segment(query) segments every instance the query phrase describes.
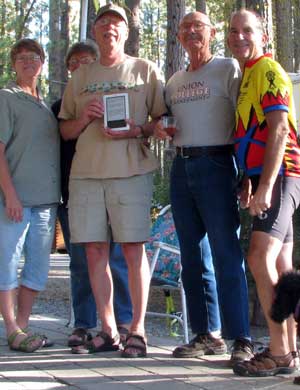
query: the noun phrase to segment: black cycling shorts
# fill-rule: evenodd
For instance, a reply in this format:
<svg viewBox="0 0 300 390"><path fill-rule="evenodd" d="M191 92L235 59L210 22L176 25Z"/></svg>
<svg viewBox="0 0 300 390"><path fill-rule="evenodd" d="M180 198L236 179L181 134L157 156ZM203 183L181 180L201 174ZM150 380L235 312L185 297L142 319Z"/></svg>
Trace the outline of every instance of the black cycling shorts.
<svg viewBox="0 0 300 390"><path fill-rule="evenodd" d="M285 243L293 242L293 225L292 218L294 213L300 202L300 178L296 177L278 176L274 185L272 195L271 206L267 211L262 213L262 215L253 217L252 231L261 231L267 233ZM255 193L259 182L259 176L251 176L250 178L252 185L252 192Z"/></svg>

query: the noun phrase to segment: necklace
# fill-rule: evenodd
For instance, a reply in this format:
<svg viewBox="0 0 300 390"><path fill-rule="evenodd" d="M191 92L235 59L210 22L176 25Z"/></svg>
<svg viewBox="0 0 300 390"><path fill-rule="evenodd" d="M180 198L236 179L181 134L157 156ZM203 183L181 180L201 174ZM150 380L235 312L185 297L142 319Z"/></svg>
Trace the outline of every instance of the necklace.
<svg viewBox="0 0 300 390"><path fill-rule="evenodd" d="M197 70L205 65L209 62L210 62L213 57L212 55L206 60L200 62L202 63L198 63L195 67L191 67L191 64L188 65L186 69L188 71L193 71Z"/></svg>

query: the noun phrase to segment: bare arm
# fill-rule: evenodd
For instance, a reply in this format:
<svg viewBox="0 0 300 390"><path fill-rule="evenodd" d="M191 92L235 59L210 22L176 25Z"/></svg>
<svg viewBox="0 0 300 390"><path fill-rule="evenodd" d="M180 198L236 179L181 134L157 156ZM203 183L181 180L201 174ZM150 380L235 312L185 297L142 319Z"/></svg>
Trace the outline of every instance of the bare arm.
<svg viewBox="0 0 300 390"><path fill-rule="evenodd" d="M65 120L60 120L60 131L63 139L68 140L73 139L77 139L84 130L93 120L97 118L102 118L104 110L103 105L98 99L93 99L85 106L79 118L75 119Z"/></svg>
<svg viewBox="0 0 300 390"><path fill-rule="evenodd" d="M23 218L23 207L19 199L12 181L7 161L5 154L5 145L0 142L0 186L4 194L6 211L8 218L15 222L20 222Z"/></svg>
<svg viewBox="0 0 300 390"><path fill-rule="evenodd" d="M281 166L283 159L289 132L288 115L285 111L274 111L266 114L266 121L269 129L269 133L266 145L263 168L260 178L258 188L250 202L250 213L253 215L257 215L268 209L271 205L271 199L273 187Z"/></svg>

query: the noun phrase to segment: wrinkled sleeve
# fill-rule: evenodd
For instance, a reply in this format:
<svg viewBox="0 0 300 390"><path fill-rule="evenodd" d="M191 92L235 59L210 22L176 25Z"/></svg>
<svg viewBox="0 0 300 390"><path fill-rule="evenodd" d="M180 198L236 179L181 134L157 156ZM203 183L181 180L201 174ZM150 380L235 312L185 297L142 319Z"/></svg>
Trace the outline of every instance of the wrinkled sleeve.
<svg viewBox="0 0 300 390"><path fill-rule="evenodd" d="M259 97L261 106L263 110L264 114L274 111L282 111L289 112L289 101L292 95L292 86L289 78L285 71L281 68L279 64L270 63L266 63L259 75L257 79L258 84L257 87L260 92L260 96Z"/></svg>
<svg viewBox="0 0 300 390"><path fill-rule="evenodd" d="M7 95L7 92L2 90L1 92L0 90L0 119L1 123L0 128L0 142L1 142L6 145L9 141L13 135L13 122L14 124L13 116L14 118L13 112L13 108L11 104Z"/></svg>

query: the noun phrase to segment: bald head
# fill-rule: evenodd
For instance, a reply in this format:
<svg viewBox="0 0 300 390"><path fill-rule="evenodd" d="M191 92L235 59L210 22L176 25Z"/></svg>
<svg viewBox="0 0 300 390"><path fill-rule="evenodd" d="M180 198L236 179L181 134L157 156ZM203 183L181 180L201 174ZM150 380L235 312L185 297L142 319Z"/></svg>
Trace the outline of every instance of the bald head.
<svg viewBox="0 0 300 390"><path fill-rule="evenodd" d="M207 62L211 57L210 47L210 43L214 38L215 34L215 30L212 26L209 18L207 15L200 12L192 12L185 15L182 19L179 25L178 35L178 39L188 54L190 59L190 65L189 70L198 69L202 64Z"/></svg>
<svg viewBox="0 0 300 390"><path fill-rule="evenodd" d="M206 25L211 26L211 23L209 18L206 14L196 11L195 12L191 12L185 15L180 22L179 26L180 26L184 23L188 23L192 20L196 19L200 21Z"/></svg>

